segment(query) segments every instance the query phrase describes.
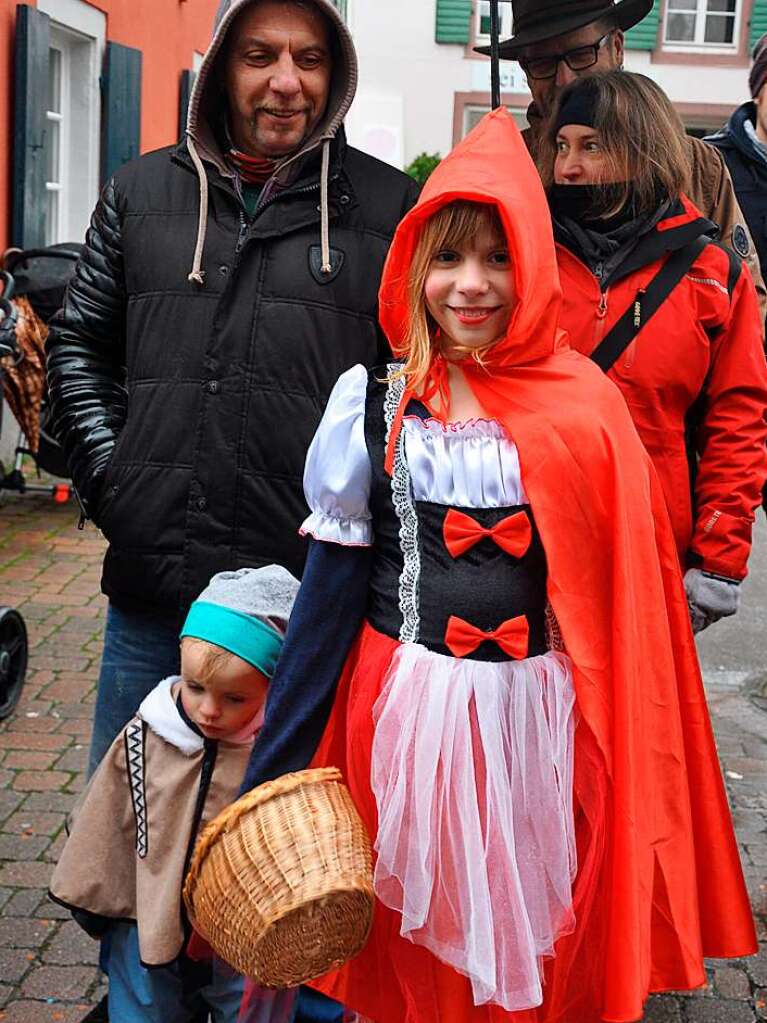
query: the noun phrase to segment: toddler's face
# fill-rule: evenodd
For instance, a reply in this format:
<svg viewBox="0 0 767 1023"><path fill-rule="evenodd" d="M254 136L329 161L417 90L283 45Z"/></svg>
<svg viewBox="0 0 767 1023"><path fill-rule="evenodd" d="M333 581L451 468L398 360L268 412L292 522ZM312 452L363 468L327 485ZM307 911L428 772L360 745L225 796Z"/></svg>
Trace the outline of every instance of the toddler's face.
<svg viewBox="0 0 767 1023"><path fill-rule="evenodd" d="M184 640L181 649L181 696L186 713L206 737L213 739L224 739L241 731L264 706L268 684L267 678L252 665L235 655L226 653L218 661L214 660L212 669L208 667L210 660L211 644L195 640Z"/></svg>
<svg viewBox="0 0 767 1023"><path fill-rule="evenodd" d="M516 300L513 270L505 240L488 231L482 231L470 243L459 249L446 249L434 254L425 282L424 291L427 308L446 336L464 349L481 348L493 343L505 335Z"/></svg>

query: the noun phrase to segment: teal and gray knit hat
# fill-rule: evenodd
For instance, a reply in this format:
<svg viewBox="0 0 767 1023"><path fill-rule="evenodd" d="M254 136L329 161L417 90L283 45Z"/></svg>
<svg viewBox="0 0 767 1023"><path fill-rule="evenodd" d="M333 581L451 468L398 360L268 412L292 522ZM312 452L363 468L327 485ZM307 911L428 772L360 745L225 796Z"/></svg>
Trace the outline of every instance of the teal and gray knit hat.
<svg viewBox="0 0 767 1023"><path fill-rule="evenodd" d="M190 637L206 641L229 651L251 664L269 678L273 675L282 646L287 623L300 584L283 566L271 565L257 569L247 568L216 574L191 607L181 632L181 638Z"/></svg>

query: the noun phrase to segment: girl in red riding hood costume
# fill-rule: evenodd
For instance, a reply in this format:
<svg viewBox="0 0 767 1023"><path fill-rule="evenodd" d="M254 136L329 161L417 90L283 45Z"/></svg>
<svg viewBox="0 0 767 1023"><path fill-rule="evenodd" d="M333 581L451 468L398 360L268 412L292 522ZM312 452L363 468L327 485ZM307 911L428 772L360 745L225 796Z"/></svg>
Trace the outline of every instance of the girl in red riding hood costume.
<svg viewBox="0 0 767 1023"><path fill-rule="evenodd" d="M376 912L369 944L357 958L315 986L376 1023L582 1023L639 1020L648 992L704 985L703 956L740 956L756 950L754 930L705 702L675 546L662 493L618 391L589 360L571 351L557 326L561 296L548 211L540 181L511 116L498 110L487 117L436 170L395 235L381 287L380 319L399 361L369 373L359 365L339 378L308 456L304 483L311 513L302 530L312 537L306 571L246 778L246 787L313 762L340 766L375 843Z"/></svg>

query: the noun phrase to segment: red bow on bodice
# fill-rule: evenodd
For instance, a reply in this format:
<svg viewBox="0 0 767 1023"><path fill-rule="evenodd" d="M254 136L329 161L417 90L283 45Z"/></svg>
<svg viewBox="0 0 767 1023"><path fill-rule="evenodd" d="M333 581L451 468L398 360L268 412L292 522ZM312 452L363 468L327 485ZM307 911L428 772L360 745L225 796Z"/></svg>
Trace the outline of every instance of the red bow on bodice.
<svg viewBox="0 0 767 1023"><path fill-rule="evenodd" d="M473 652L485 641L494 641L513 659L519 660L527 657L529 644L529 624L526 616L522 615L502 623L496 630L485 631L455 616L449 618L445 636L445 644L455 657L463 657Z"/></svg>
<svg viewBox="0 0 767 1023"><path fill-rule="evenodd" d="M517 558L523 557L532 542L532 528L529 517L523 512L514 513L492 527L486 528L469 515L451 508L445 518L443 528L444 540L448 551L454 559L459 557L484 538L490 538L507 553Z"/></svg>

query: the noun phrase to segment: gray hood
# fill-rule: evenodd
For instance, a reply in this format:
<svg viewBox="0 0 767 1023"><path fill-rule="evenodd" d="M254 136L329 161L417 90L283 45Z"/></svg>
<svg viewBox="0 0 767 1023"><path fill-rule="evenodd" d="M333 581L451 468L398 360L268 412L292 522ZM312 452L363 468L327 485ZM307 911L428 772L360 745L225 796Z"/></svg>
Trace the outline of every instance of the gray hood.
<svg viewBox="0 0 767 1023"><path fill-rule="evenodd" d="M186 132L188 149L200 179L200 221L193 267L189 279L203 286L204 275L201 269L207 222L208 184L202 161L210 163L226 178L234 176L221 151L213 121L223 116L220 93L213 74L216 60L229 30L237 16L246 8L260 0L221 0L215 19L212 39L197 75L189 105ZM334 61L328 105L323 117L299 150L283 159L277 166L273 179L265 186L270 189L276 182L285 187L298 172L302 157L323 145L321 193L323 257L323 265L329 273L328 210L327 193L329 157L329 144L341 127L355 95L358 78L357 55L351 35L345 23L331 0L303 0L312 4L325 15L336 35L333 57Z"/></svg>

